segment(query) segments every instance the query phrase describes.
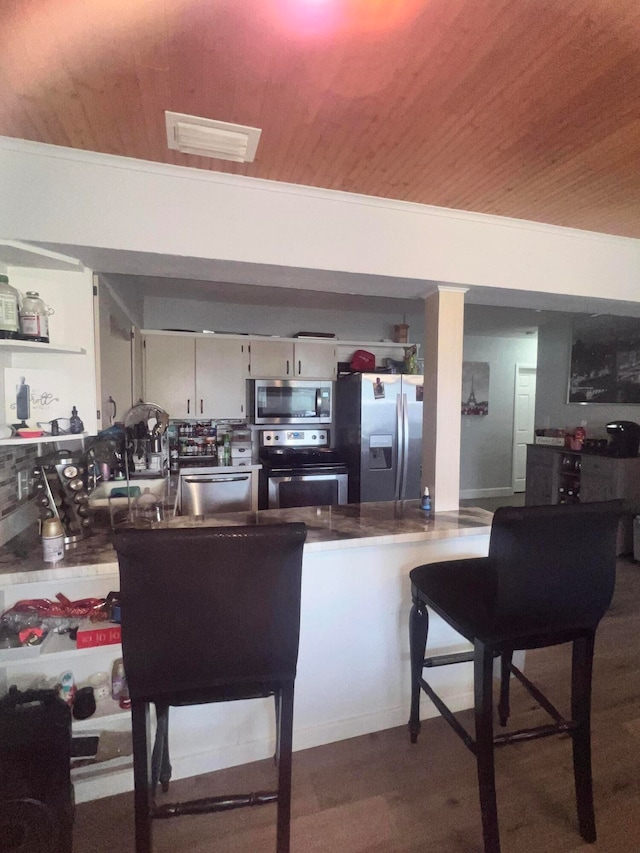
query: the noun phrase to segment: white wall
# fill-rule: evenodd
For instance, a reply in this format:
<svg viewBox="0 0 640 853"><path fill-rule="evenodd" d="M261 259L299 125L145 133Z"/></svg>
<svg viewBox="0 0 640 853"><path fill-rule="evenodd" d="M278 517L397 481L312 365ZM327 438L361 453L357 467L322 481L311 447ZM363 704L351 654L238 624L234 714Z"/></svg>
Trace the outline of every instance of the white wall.
<svg viewBox="0 0 640 853"><path fill-rule="evenodd" d="M501 496L512 493L512 468L515 368L517 363L531 365L536 365L538 345L535 338L464 336L464 361L490 362L489 411L487 416L462 416L460 489L462 498ZM539 366L538 375L539 386L546 382L547 378Z"/></svg>
<svg viewBox="0 0 640 853"><path fill-rule="evenodd" d="M144 328L153 329L179 328L195 331L208 330L222 332L275 335L290 337L301 331L327 332L336 334L339 340L355 340L370 341L393 340L393 325L402 321L402 316L389 316L377 313L263 306L149 297L145 299ZM407 315L410 341L422 344L424 323L422 315Z"/></svg>
<svg viewBox="0 0 640 853"><path fill-rule="evenodd" d="M146 252L194 258L209 258L396 277L532 291L640 301L640 241L489 216L182 168L0 137L0 181L4 203L0 207L0 234L8 238Z"/></svg>
<svg viewBox="0 0 640 853"><path fill-rule="evenodd" d="M572 428L586 422L587 437L606 437L605 425L612 420L624 419L640 423L640 405L578 403L566 404L567 397L572 339L572 322L570 317L559 319L557 323L541 326L539 332L538 384L536 398L535 427Z"/></svg>

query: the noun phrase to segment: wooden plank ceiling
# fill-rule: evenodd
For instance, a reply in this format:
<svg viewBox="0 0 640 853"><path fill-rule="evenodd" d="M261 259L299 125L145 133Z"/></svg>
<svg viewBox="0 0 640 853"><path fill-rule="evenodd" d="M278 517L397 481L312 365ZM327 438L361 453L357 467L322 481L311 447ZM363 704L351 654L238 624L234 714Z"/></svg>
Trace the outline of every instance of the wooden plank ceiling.
<svg viewBox="0 0 640 853"><path fill-rule="evenodd" d="M640 238L640 3L636 0L240 0L2 0L0 7L0 134L46 143L299 184L531 220ZM255 163L245 165L184 155L167 149L164 109L260 127L263 132Z"/></svg>

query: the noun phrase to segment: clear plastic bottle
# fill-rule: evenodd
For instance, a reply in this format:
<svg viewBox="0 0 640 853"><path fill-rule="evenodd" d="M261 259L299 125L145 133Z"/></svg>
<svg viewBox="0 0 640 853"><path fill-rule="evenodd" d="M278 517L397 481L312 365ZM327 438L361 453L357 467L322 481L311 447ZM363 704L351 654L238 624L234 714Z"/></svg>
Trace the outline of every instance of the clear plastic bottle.
<svg viewBox="0 0 640 853"><path fill-rule="evenodd" d="M120 658L115 660L112 667L111 684L111 695L114 700L119 701L122 690L124 681L124 667L122 658Z"/></svg>
<svg viewBox="0 0 640 853"><path fill-rule="evenodd" d="M49 343L48 317L50 312L36 291L28 291L22 302L20 309L20 330L23 337L28 340Z"/></svg>
<svg viewBox="0 0 640 853"><path fill-rule="evenodd" d="M20 334L19 315L18 311L19 297L18 291L9 285L9 278L5 275L0 275L0 338L4 339L11 338L19 338Z"/></svg>

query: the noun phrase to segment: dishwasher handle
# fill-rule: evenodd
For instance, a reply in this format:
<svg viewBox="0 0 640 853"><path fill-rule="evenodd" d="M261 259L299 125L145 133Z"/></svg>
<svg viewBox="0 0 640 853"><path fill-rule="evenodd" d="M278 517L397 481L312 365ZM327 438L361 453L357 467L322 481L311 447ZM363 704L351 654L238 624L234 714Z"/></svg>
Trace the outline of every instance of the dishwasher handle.
<svg viewBox="0 0 640 853"><path fill-rule="evenodd" d="M242 475L244 476L226 477L208 477L204 478L194 477L186 477L182 478L184 482L192 484L207 484L231 482L241 482L249 479L251 475Z"/></svg>

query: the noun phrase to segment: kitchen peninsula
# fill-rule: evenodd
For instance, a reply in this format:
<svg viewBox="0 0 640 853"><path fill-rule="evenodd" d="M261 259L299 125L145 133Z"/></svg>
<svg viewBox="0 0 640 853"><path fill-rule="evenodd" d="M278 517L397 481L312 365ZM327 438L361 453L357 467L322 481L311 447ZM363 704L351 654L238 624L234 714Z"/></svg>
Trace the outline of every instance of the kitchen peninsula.
<svg viewBox="0 0 640 853"><path fill-rule="evenodd" d="M416 565L437 560L487 555L491 514L483 510L469 508L427 516L419 509L419 500L235 513L203 517L177 517L156 524L169 526L265 524L301 520L309 527L303 563L302 614L294 725L294 746L298 750L407 723L410 690L408 620L411 603L408 573ZM172 709L171 742L174 779L263 758L273 754L273 701L252 701ZM71 599L105 594L118 587L117 563L106 532L89 537L53 568L41 562L38 539L26 537L0 548L0 594L5 608L21 598L53 597L61 591ZM119 645L75 651L66 637L53 637L70 644L66 651L43 652L35 659L1 663L9 681L34 673L53 675L70 668L79 683L98 670L108 671L112 661L120 655ZM75 780L78 802L132 789L131 759L123 757L110 766L85 768ZM471 664L437 671L438 690L455 710L473 705ZM453 651L462 650L464 640L433 615L429 647ZM82 722L83 731L128 731L129 713L116 711L101 719L95 717ZM426 701L422 707L426 717L434 712ZM176 566L176 579L179 584L181 567Z"/></svg>

